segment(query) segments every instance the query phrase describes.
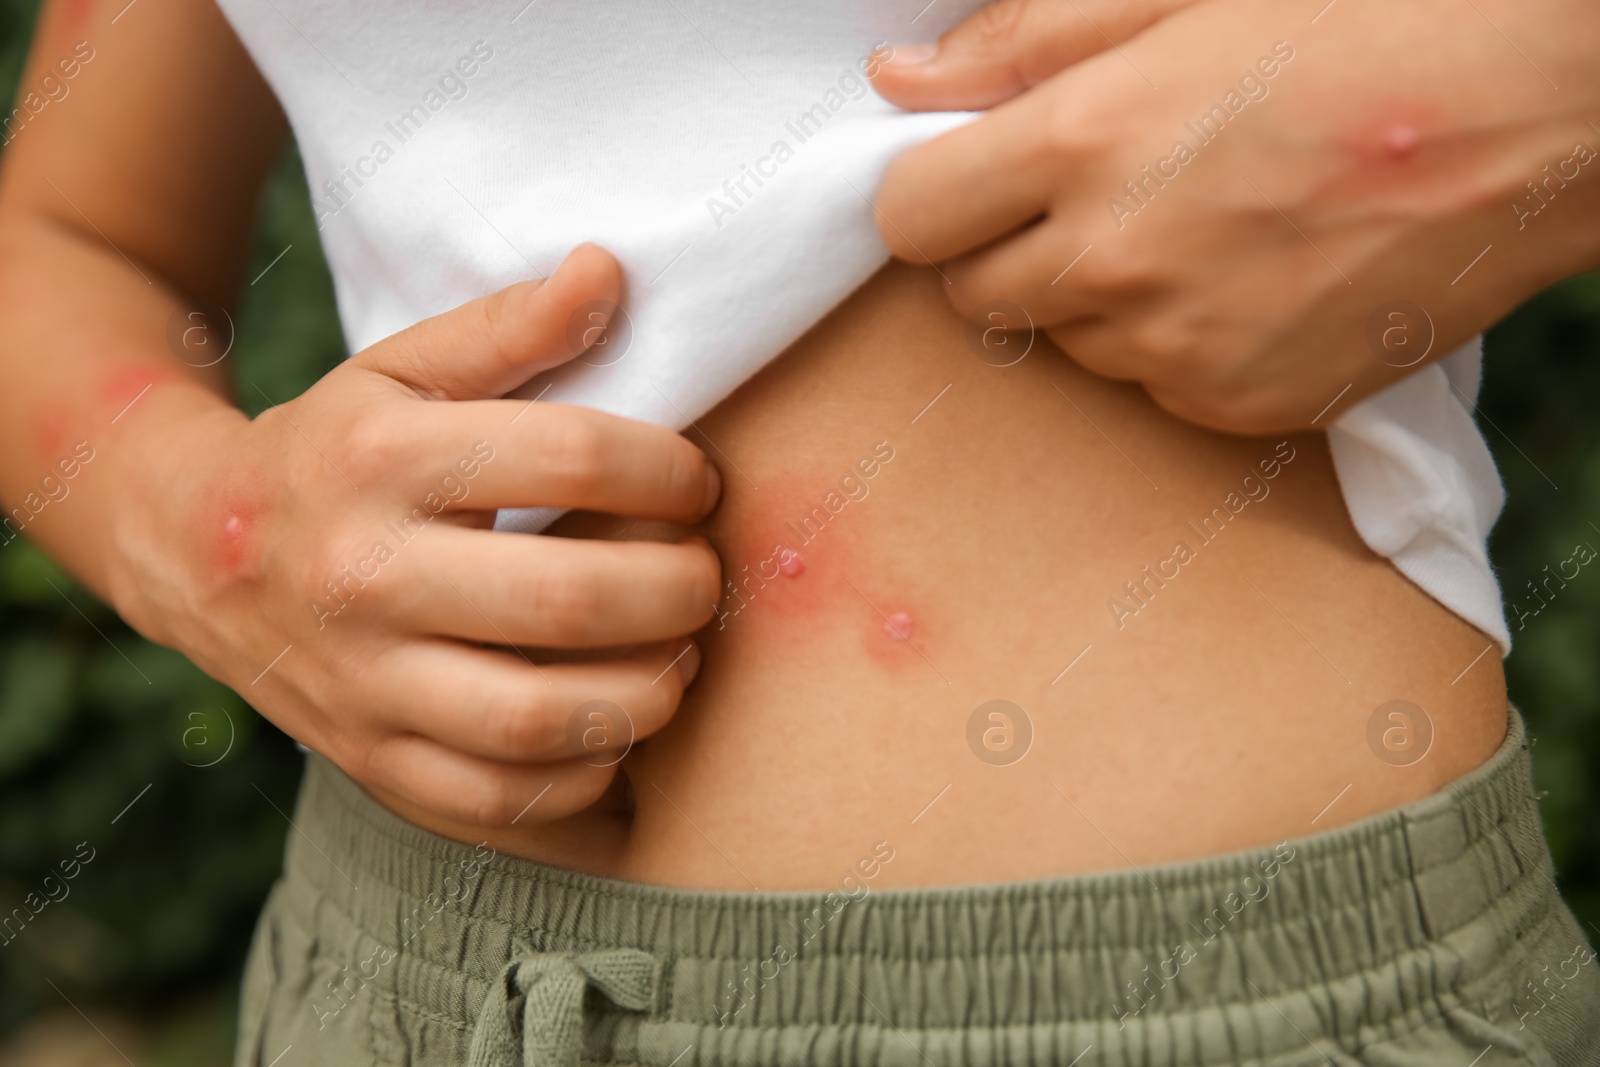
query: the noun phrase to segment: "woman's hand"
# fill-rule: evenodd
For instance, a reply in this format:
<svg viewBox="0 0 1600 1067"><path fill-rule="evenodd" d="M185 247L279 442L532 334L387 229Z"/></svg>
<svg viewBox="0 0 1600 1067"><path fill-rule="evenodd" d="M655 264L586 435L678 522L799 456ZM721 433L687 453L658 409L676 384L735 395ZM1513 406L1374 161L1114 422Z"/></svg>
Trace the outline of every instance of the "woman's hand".
<svg viewBox="0 0 1600 1067"><path fill-rule="evenodd" d="M662 427L573 407L497 398L529 377L580 354L568 348L567 324L587 301L619 299L620 272L609 254L584 245L546 282L520 283L424 322L358 353L300 397L251 419L216 407L161 431L164 446L111 452L118 488L107 553L110 596L123 617L151 639L179 648L304 744L326 755L367 787L458 823L494 826L550 820L583 808L603 794L615 770L589 763L573 715L589 700L606 700L624 709L636 736L648 735L669 720L700 659L687 635L709 620L720 589L719 563L705 541L617 543L499 533L489 530L496 507L560 506L684 523L702 519L719 495L716 471L689 441ZM507 645L567 649L638 645L621 659L535 664Z"/></svg>
<svg viewBox="0 0 1600 1067"><path fill-rule="evenodd" d="M302 742L327 755L396 810L460 828L551 820L601 796L614 773L583 746L589 714L574 727L574 711L592 699L620 705L641 737L668 720L698 659L685 636L710 619L719 591L719 564L706 543L609 543L494 533L488 527L498 506L561 505L691 523L711 508L718 483L703 454L671 430L585 410L497 398L538 372L575 356L566 338L571 313L588 300L617 300L621 274L607 253L580 247L548 282L524 282L439 316L357 354L296 400L249 420L228 401L227 364L195 359L171 334L193 303L227 304L246 287L243 271L261 183L280 151L285 125L272 94L214 3L177 0L135 11L53 2L41 15L23 84L38 85L68 56L94 54L75 68L70 100L33 117L0 159L0 493L9 522L150 638L180 649ZM529 662L517 645L570 650L564 663Z"/></svg>
<svg viewBox="0 0 1600 1067"><path fill-rule="evenodd" d="M1163 408L1212 428L1254 433L1327 424L1337 411L1453 349L1547 284L1600 263L1600 67L1592 56L1600 15L1586 0L1515 6L1506 0L1435 0L1399 6L1368 0L1299 4L1246 0L1133 4L1121 10L1074 0L1003 0L949 33L934 56L898 47L873 82L888 100L914 109L996 107L980 120L903 154L889 169L877 200L880 230L897 257L940 264L955 306L988 325L1041 327L1077 361L1106 376L1139 380Z"/></svg>
<svg viewBox="0 0 1600 1067"><path fill-rule="evenodd" d="M1161 19L1201 0L993 0L943 35L936 45L901 45L881 50L873 86L889 100L908 110L970 110L991 108L1055 76L1064 69L1125 42Z"/></svg>

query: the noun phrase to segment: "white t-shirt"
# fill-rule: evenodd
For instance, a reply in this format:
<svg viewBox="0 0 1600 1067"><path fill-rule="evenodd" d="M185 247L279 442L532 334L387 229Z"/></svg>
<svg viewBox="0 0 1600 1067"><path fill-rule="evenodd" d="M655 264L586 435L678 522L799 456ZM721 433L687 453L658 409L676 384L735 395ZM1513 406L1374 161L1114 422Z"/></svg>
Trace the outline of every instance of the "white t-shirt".
<svg viewBox="0 0 1600 1067"><path fill-rule="evenodd" d="M888 260L869 206L887 164L900 150L972 119L969 113L905 114L872 93L864 72L875 44L932 40L982 4L975 0L813 0L800 4L742 4L718 0L518 0L507 3L318 3L305 0L221 0L221 6L283 104L302 152L348 345L354 352L420 320L519 280L547 274L581 241L612 250L624 267L631 336L621 354L572 362L518 391L684 428L757 372ZM1327 433L1353 524L1369 545L1440 602L1509 648L1499 588L1487 557L1486 537L1504 501L1500 478L1467 406L1475 401L1481 360L1477 342L1348 410ZM499 528L536 531L558 513L541 509L501 513Z"/></svg>

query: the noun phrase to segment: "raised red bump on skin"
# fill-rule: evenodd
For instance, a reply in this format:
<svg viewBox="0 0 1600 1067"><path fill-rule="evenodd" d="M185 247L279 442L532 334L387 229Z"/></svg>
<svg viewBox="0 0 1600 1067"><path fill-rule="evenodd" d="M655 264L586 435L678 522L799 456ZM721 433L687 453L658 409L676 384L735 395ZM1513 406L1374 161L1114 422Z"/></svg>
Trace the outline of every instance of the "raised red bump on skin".
<svg viewBox="0 0 1600 1067"><path fill-rule="evenodd" d="M1417 131L1409 125L1402 123L1397 123L1390 126L1384 134L1384 148L1393 159L1403 159L1409 156L1415 148L1418 141Z"/></svg>
<svg viewBox="0 0 1600 1067"><path fill-rule="evenodd" d="M1375 101L1341 101L1329 110L1329 133L1326 142L1330 164L1321 177L1319 195L1330 202L1370 203L1380 198L1389 209L1405 210L1434 204L1458 185L1460 169L1470 148L1458 133L1460 123L1434 103L1398 98Z"/></svg>
<svg viewBox="0 0 1600 1067"><path fill-rule="evenodd" d="M1377 100L1342 100L1328 110L1326 128L1330 130L1332 142L1358 163L1378 164L1408 155L1421 143L1447 136L1453 125L1451 116L1435 102L1399 97Z"/></svg>
<svg viewBox="0 0 1600 1067"><path fill-rule="evenodd" d="M918 622L926 613L909 604L904 588L889 590L876 604L885 614L874 612L867 625L862 627L857 640L868 657L884 669L899 673L930 670L926 636ZM897 605L892 611L888 604ZM910 605L914 610L903 610Z"/></svg>
<svg viewBox="0 0 1600 1067"><path fill-rule="evenodd" d="M231 484L218 488L204 509L200 520L199 541L204 547L206 560L212 576L220 580L230 580L250 577L258 570L262 554L264 521L268 510L266 502L257 488Z"/></svg>
<svg viewBox="0 0 1600 1067"><path fill-rule="evenodd" d="M1330 116L1330 145L1336 149L1343 165L1334 182L1343 191L1378 190L1418 180L1422 170L1452 166L1452 131L1456 128L1451 116L1431 102L1396 98L1345 105L1353 110Z"/></svg>
<svg viewBox="0 0 1600 1067"><path fill-rule="evenodd" d="M819 477L766 476L758 497L746 501L738 525L744 530L732 552L724 553L725 577L733 582L737 595L725 589L718 613L738 611L723 619L726 630L747 630L790 647L801 647L844 630L852 634L869 659L888 670L926 669L916 620L927 614L915 608L914 595L870 560L873 536L872 497L850 502L807 542L798 520L838 484Z"/></svg>

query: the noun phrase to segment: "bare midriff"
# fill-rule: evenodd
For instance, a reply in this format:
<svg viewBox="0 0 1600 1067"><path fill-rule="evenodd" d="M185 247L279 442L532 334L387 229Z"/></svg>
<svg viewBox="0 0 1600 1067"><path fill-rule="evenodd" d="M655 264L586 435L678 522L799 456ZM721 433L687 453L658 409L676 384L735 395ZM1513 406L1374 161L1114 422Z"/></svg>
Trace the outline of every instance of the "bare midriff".
<svg viewBox="0 0 1600 1067"><path fill-rule="evenodd" d="M488 832L434 827L515 854L613 877L675 886L757 890L826 889L870 874L874 888L1003 882L1165 864L1308 836L1425 796L1483 763L1503 739L1508 708L1498 648L1366 548L1351 524L1321 432L1248 438L1197 429L1159 410L1137 386L1089 375L1039 335L1027 350L975 346L933 270L891 265L688 432L722 469L725 497L702 531L719 551L729 583L716 620L698 635L705 662L673 722L622 761L631 798L555 824ZM659 536L665 533L593 515L568 515L554 531L579 536Z"/></svg>

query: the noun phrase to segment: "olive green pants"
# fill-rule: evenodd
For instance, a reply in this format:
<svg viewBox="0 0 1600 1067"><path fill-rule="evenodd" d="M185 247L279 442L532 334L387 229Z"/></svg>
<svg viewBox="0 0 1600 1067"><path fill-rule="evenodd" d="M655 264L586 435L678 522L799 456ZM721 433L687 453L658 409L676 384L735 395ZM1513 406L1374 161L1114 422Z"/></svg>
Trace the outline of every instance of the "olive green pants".
<svg viewBox="0 0 1600 1067"><path fill-rule="evenodd" d="M1352 825L1263 849L1155 869L974 888L872 891L864 880L836 893L689 892L583 876L452 842L415 828L385 811L324 759L312 756L288 845L285 870L260 921L245 978L237 1062L240 1067L383 1064L572 1067L579 1063L812 1067L981 1067L1034 1064L1086 1067L1220 1064L1421 1067L1600 1064L1600 962L1557 893L1530 781L1524 727L1514 712L1507 742L1489 763L1433 797Z"/></svg>

